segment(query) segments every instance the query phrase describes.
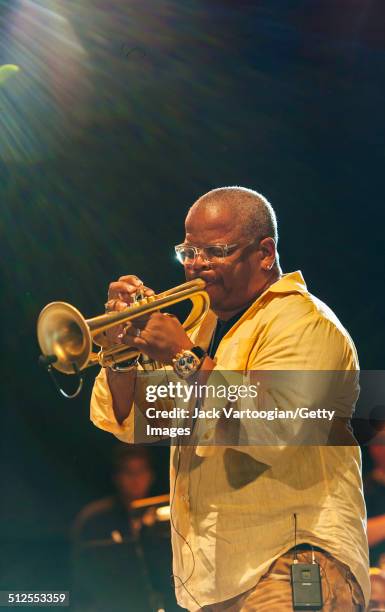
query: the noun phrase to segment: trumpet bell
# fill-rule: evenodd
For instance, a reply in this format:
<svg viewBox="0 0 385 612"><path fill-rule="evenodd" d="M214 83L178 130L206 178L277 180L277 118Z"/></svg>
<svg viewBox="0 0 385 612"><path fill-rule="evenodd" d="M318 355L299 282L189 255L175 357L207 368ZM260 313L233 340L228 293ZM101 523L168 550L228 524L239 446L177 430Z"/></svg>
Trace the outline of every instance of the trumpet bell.
<svg viewBox="0 0 385 612"><path fill-rule="evenodd" d="M73 306L64 302L52 302L46 306L41 312L39 316L37 328L38 332L38 341L43 355L53 355L57 358L54 364L55 369L66 374L73 374L75 370L74 366L79 370L83 369L87 364L89 360L92 348L92 340L89 328L84 318L78 310Z"/></svg>
<svg viewBox="0 0 385 612"><path fill-rule="evenodd" d="M207 313L210 303L209 297L205 289L206 284L202 279L198 278L158 294L159 295L142 298L121 311L108 313L87 319L73 306L64 302L53 302L49 304L41 311L37 325L38 340L42 353L43 359L59 371L65 374L72 374L85 368L98 364L104 367L124 361L140 354L131 347L119 343L96 354L92 352L93 343L98 344L98 336L103 332L118 325L133 321L137 318L168 307L187 299L192 302L192 308L183 325L186 332L190 332L197 327Z"/></svg>

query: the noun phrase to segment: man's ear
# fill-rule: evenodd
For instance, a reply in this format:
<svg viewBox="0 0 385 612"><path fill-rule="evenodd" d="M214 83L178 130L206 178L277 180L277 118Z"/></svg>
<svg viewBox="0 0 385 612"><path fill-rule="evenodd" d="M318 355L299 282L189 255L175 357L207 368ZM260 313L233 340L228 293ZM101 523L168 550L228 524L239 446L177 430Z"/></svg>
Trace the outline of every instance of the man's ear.
<svg viewBox="0 0 385 612"><path fill-rule="evenodd" d="M261 263L264 270L271 270L275 262L276 258L276 247L274 239L270 237L268 237L261 240L260 245L260 249L262 252L262 259Z"/></svg>

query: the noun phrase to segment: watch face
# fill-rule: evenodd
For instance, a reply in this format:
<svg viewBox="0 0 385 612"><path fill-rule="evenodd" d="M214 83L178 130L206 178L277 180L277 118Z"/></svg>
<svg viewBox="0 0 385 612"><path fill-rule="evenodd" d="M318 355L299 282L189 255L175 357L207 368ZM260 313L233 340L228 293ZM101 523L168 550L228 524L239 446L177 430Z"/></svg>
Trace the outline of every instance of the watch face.
<svg viewBox="0 0 385 612"><path fill-rule="evenodd" d="M200 364L200 359L191 351L185 350L179 358L174 361L174 370L180 377L185 378L194 373L198 368Z"/></svg>

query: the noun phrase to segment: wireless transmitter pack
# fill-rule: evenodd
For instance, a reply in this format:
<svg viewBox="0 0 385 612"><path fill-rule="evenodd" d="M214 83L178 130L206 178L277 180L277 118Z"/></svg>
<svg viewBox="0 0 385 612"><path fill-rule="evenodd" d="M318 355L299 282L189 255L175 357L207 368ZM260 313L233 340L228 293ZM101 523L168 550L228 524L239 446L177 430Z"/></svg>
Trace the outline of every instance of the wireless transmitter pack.
<svg viewBox="0 0 385 612"><path fill-rule="evenodd" d="M314 562L309 564L305 563L294 562L291 567L291 576L293 607L294 610L321 610L323 605L321 583L320 568L318 564Z"/></svg>

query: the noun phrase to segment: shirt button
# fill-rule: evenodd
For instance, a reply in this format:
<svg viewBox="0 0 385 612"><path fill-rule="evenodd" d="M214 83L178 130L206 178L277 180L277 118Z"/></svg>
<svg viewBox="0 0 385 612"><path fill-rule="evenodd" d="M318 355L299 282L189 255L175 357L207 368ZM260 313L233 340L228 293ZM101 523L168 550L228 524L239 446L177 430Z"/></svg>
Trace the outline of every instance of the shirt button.
<svg viewBox="0 0 385 612"><path fill-rule="evenodd" d="M204 441L205 440L209 440L212 439L213 435L212 431L210 431L206 432L203 436Z"/></svg>

